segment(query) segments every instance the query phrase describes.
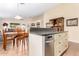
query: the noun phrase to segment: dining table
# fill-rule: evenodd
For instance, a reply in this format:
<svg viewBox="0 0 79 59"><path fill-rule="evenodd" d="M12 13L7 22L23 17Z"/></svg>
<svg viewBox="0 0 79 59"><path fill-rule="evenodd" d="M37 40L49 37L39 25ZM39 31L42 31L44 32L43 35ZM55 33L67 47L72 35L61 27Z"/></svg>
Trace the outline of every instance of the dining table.
<svg viewBox="0 0 79 59"><path fill-rule="evenodd" d="M15 42L17 37L19 36L17 35L21 35L24 34L27 39L27 34L29 33L25 32L5 32L5 35L12 36L14 37L13 42L13 48L15 46ZM3 43L4 41L3 46L4 48L2 49L6 50L7 46L6 48L7 44L7 41L6 43L7 39L8 38L4 39L3 38Z"/></svg>

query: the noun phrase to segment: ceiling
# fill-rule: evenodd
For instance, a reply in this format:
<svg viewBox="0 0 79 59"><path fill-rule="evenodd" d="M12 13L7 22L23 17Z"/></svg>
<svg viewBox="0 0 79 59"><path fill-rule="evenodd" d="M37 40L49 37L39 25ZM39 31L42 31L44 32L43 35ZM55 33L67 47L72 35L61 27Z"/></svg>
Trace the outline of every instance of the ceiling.
<svg viewBox="0 0 79 59"><path fill-rule="evenodd" d="M4 17L8 18L8 17L10 18L14 18L16 15L20 15L21 17L26 18L34 16L39 15L43 13L48 10L48 9L52 7L52 8L56 6L57 5L59 4L51 3L19 3L15 2L17 3L0 3L0 17Z"/></svg>

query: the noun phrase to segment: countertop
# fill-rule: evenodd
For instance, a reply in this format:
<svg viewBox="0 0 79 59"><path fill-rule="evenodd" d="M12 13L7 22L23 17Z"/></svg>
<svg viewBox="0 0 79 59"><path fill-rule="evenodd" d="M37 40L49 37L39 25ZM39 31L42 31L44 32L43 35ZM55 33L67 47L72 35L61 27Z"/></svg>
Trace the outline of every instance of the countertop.
<svg viewBox="0 0 79 59"><path fill-rule="evenodd" d="M67 32L67 31L55 32L52 31L52 32L47 31L49 32L43 32L39 31L41 32L30 32L30 33L39 35L43 36L52 35L60 33Z"/></svg>
<svg viewBox="0 0 79 59"><path fill-rule="evenodd" d="M43 36L56 34L64 32L68 32L66 31L57 32L53 31L53 28L31 28L30 31L30 33Z"/></svg>

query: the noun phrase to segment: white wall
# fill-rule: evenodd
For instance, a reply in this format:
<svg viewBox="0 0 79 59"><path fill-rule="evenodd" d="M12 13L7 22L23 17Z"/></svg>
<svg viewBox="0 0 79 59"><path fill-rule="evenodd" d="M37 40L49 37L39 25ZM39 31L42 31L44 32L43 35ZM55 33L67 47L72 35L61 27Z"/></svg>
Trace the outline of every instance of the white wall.
<svg viewBox="0 0 79 59"><path fill-rule="evenodd" d="M58 5L54 8L52 8L48 11L44 13L44 15L37 16L23 20L11 20L11 19L7 21L10 22L16 22L30 24L32 22L39 20L41 20L42 24L42 27L46 27L46 25L45 25L47 21L48 23L49 19L60 17L64 17L65 18L64 21L64 27L65 31L68 31L69 39L69 41L71 41L79 43L79 26L78 26L68 27L66 25L66 19L78 17L76 18L79 18L79 4L75 3L77 4L62 4ZM0 22L1 27L0 25L0 29L2 29L2 19ZM78 20L78 25L79 25L79 21Z"/></svg>
<svg viewBox="0 0 79 59"><path fill-rule="evenodd" d="M7 18L0 21L0 30L4 29L3 28L3 23L6 22L9 24L10 23L15 23L26 24L27 27L28 22L25 18L25 20L23 20L11 19Z"/></svg>
<svg viewBox="0 0 79 59"><path fill-rule="evenodd" d="M45 27L42 25L44 25L43 21L44 22L43 18L44 20L44 15L42 14L40 15L29 18L28 24L40 22L40 27Z"/></svg>
<svg viewBox="0 0 79 59"><path fill-rule="evenodd" d="M76 18L79 18L79 4L62 4L58 6L57 6L54 8L50 10L44 14L44 27L46 27L45 23L49 21L49 19L60 17L64 17L65 18L64 21L64 26L65 28L64 27L65 31L68 31L69 39L69 41L71 41L79 43L79 26L78 26L68 27L66 25L66 19L78 17ZM78 20L78 25L79 25L79 21Z"/></svg>

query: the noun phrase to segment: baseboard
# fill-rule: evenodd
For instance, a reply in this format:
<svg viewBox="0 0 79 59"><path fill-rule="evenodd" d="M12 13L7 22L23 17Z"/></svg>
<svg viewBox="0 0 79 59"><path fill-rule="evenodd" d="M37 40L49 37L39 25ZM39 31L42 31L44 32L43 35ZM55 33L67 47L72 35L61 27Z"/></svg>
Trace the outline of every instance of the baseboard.
<svg viewBox="0 0 79 59"><path fill-rule="evenodd" d="M74 41L70 41L68 42L78 43L79 45L79 42Z"/></svg>

